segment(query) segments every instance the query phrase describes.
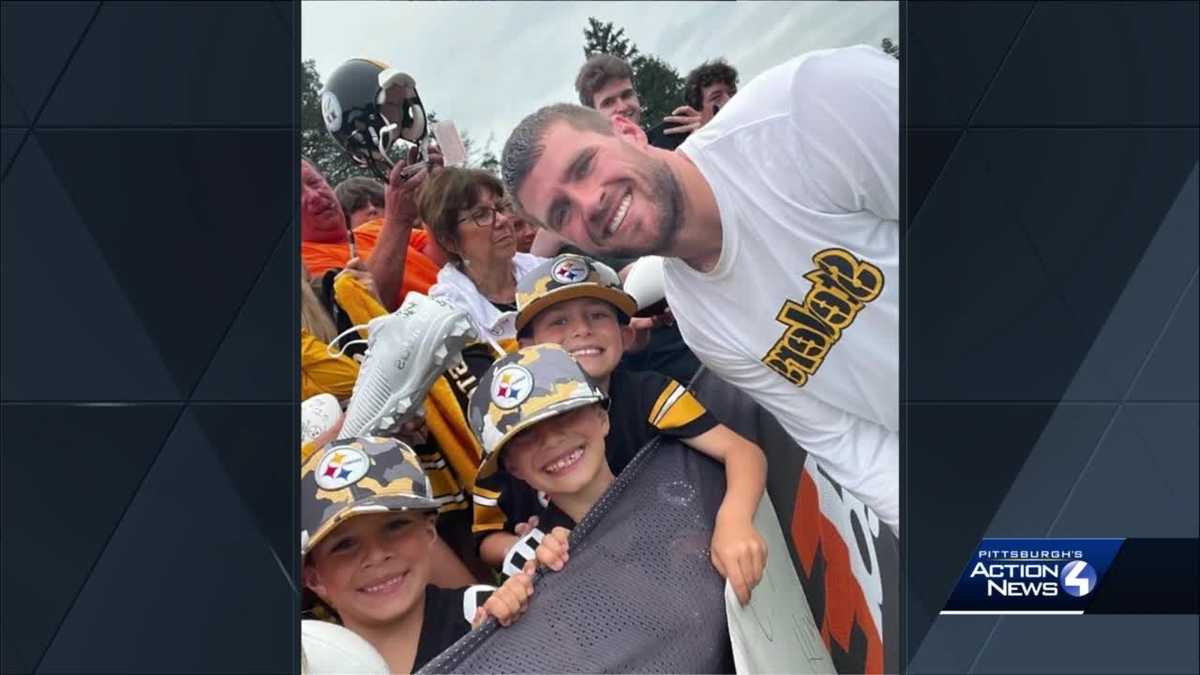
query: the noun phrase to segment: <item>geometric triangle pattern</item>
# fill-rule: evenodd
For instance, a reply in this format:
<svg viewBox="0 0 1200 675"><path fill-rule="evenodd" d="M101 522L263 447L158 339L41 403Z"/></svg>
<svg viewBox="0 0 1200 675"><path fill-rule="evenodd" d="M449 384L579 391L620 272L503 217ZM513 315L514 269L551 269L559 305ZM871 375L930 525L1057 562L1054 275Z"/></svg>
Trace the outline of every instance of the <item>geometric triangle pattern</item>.
<svg viewBox="0 0 1200 675"><path fill-rule="evenodd" d="M25 134L24 130L14 129L4 129L0 131L0 167L8 168L21 144L22 139Z"/></svg>
<svg viewBox="0 0 1200 675"><path fill-rule="evenodd" d="M1004 138L968 132L946 166L938 185L922 207L907 237L906 277L908 349L910 363L923 363L920 376L909 380L908 400L952 401L965 400L1055 400L1076 366L1060 357L1087 348L1087 337L1076 331L1043 264L1017 217L994 191L995 179L992 167L1007 161ZM1005 261L1001 270L991 263L998 259ZM964 214L971 214L971 223L963 223Z"/></svg>
<svg viewBox="0 0 1200 675"><path fill-rule="evenodd" d="M82 36L96 16L100 2L69 2L53 3L5 2L0 8L0 33L3 37L1 50L3 67L0 76L4 83L5 113L4 124L27 124L37 116ZM25 121L10 119L10 115L19 110Z"/></svg>
<svg viewBox="0 0 1200 675"><path fill-rule="evenodd" d="M1182 225L1177 215L1165 220L1196 160L1196 145L1179 145L1177 134L1145 133L1132 136L1079 130L1072 133L969 131L952 158L933 199L927 199L908 236L908 297L933 298L908 304L911 358L922 365L921 376L910 383L909 398L928 400L1060 400L1122 294L1155 233L1165 226L1173 231L1188 227L1195 242L1195 226ZM1147 265L1159 279L1173 283L1139 299L1133 307L1147 321L1122 323L1122 340L1099 367L1119 371L1119 377L1101 372L1088 376L1090 399L1103 399L1126 387L1141 354L1146 354L1196 266L1196 247L1186 247L1186 238L1173 236L1172 265ZM1135 178L1106 161L1077 162L1103 154L1121 154L1144 159L1157 158L1157 165ZM1140 207L1081 206L1094 193L1113 195L1114 202ZM1022 199L1007 199L995 190L997 175ZM1072 181L1054 180L1070 170ZM964 227L962 214L970 214L970 227ZM1180 315L1185 336L1188 313Z"/></svg>
<svg viewBox="0 0 1200 675"><path fill-rule="evenodd" d="M1151 212L1167 212L1159 225L1138 227L1149 240L1092 346L1067 390L1081 396L1087 391L1116 392L1108 401L1091 400L1074 405L1042 404L1053 412L982 536L995 537L1057 536L1062 537L1194 537L1200 534L1200 509L1196 478L1200 473L1195 449L1200 443L1200 426L1195 399L1176 399L1179 403L1137 402L1130 396L1165 347L1175 382L1195 382L1195 353L1186 354L1170 346L1191 336L1168 339L1175 325L1187 326L1190 291L1196 268L1195 234L1196 172L1193 167L1180 193L1169 199L1156 194ZM919 644L913 646L912 672L1001 672L1012 664L1002 656L1002 636L1028 633L1006 618L938 616ZM1112 361L1106 356L1115 344L1137 351L1138 358L1119 380L1109 377ZM1061 666L1049 651L1049 640L1029 640L1025 659L1051 671ZM981 445L986 462L975 473L990 473L998 465L1007 467L1016 451ZM926 473L947 456L938 452L930 458L910 456L910 466L924 462ZM1179 663L1180 645L1174 642L1170 649L1155 652L1166 663ZM936 503L916 495L910 499L910 517L916 517L920 505ZM965 562L960 559L956 568L944 571L951 584ZM915 582L919 588L932 580L926 567ZM922 521L914 519L908 533L912 537ZM952 422L952 410L942 420ZM993 411L999 404L979 408ZM910 556L910 565L922 564ZM1039 642L1048 648L1037 652Z"/></svg>
<svg viewBox="0 0 1200 675"><path fill-rule="evenodd" d="M1126 405L1122 411L1139 443L1133 447L1136 456L1144 456L1149 469L1155 473L1168 501L1168 510L1159 512L1165 522L1161 525L1170 526L1171 537L1200 537L1200 492L1196 488L1197 476L1200 476L1200 454L1195 451L1200 445L1200 419L1196 404L1138 403Z"/></svg>
<svg viewBox="0 0 1200 675"><path fill-rule="evenodd" d="M952 152L962 135L960 130L913 130L908 133L908 153L906 158L907 186L906 192L908 213L906 224L911 226L927 195L942 172Z"/></svg>
<svg viewBox="0 0 1200 675"><path fill-rule="evenodd" d="M974 123L987 126L1188 126L1195 128L1200 112L1194 75L1200 57L1195 26L1200 25L1200 3L1095 3L1082 12L1072 3L1038 3L979 107ZM1152 165L1137 164L1139 169L1153 169ZM962 31L973 38L975 30ZM963 60L955 53L954 62Z"/></svg>
<svg viewBox="0 0 1200 675"><path fill-rule="evenodd" d="M1167 415L1173 409L1176 414L1173 418L1161 414L1159 419L1168 420L1173 433L1170 444L1151 446L1145 439L1129 407L1121 408L1085 465L1076 470L1078 485L1061 504L1061 516L1055 520L1048 536L1077 537L1102 537L1117 532L1130 537L1197 537L1197 511L1193 508L1196 504L1196 473L1180 475L1180 471L1196 467L1197 441L1195 408L1168 406Z"/></svg>
<svg viewBox="0 0 1200 675"><path fill-rule="evenodd" d="M251 518L251 522L280 561L289 561L297 553L297 525L292 521L292 505L294 501L295 481L276 466L283 463L279 430L299 426L296 407L290 404L258 405L235 405L205 404L190 406L189 411L199 431L198 446L204 447L216 460L227 484Z"/></svg>
<svg viewBox="0 0 1200 675"><path fill-rule="evenodd" d="M39 137L30 135L2 186L4 227L0 229L0 296L4 300L5 324L20 328L6 331L0 346L0 362L5 376L0 379L0 392L5 400L78 401L102 400L163 401L180 400L183 396L129 296L129 291L103 256L71 199L63 190L43 152Z"/></svg>
<svg viewBox="0 0 1200 675"><path fill-rule="evenodd" d="M937 616L974 546L983 537L1196 537L1200 532L1198 363L1197 200L1198 96L1197 5L973 3L912 3L901 46L906 62L909 231L906 236L903 358L906 363L905 549L908 574L905 653L908 672L1187 672L1196 668L1196 617L1096 617L1067 626L1016 617Z"/></svg>
<svg viewBox="0 0 1200 675"><path fill-rule="evenodd" d="M227 401L236 400L285 401L291 397L298 345L293 327L297 314L294 304L282 301L297 294L295 243L296 231L294 226L286 229L277 242L254 287L250 292L207 368L192 397L192 401L203 400Z"/></svg>
<svg viewBox="0 0 1200 675"><path fill-rule="evenodd" d="M292 133L285 131L198 132L158 130L126 131L80 135L70 132L40 132L36 135L71 203L82 214L104 214L98 218L84 217L84 223L163 360L179 391L186 397L194 389L283 234L291 201L290 174L282 170L264 174L256 164L239 164L234 157L278 157L291 153ZM137 186L132 199L114 200L111 195L129 190Z"/></svg>
<svg viewBox="0 0 1200 675"><path fill-rule="evenodd" d="M963 127L990 84L1032 8L1032 2L946 3L915 3L908 4L908 33L901 45L909 76L906 81L908 123L909 127Z"/></svg>
<svg viewBox="0 0 1200 675"><path fill-rule="evenodd" d="M41 405L7 406L0 408L4 469L0 473L0 528L3 532L5 552L0 597L0 641L4 641L2 672L32 672L87 579L180 415L180 405L98 407Z"/></svg>
<svg viewBox="0 0 1200 675"><path fill-rule="evenodd" d="M1200 234L1195 222L1200 196L1200 170L1193 166L1189 177L1142 255L1142 260L1115 301L1107 309L1107 316L1084 362L1064 397L1070 400L1120 400L1128 394L1129 401L1197 400L1195 373L1180 367L1195 348L1196 301L1191 287L1200 259ZM1129 257L1112 244L1098 256L1088 256L1064 286L1064 294L1077 316L1083 315L1090 302L1088 286L1107 281L1100 269L1109 260L1120 261ZM1188 327L1193 338L1188 345ZM1090 284L1083 279L1091 275Z"/></svg>
<svg viewBox="0 0 1200 675"><path fill-rule="evenodd" d="M7 127L27 127L29 123L26 113L20 107L7 82L0 78L0 123ZM8 150L4 154L4 162L0 166L7 166L8 158Z"/></svg>
<svg viewBox="0 0 1200 675"><path fill-rule="evenodd" d="M1195 352L1200 344L1200 322L1198 318L1200 306L1200 290L1194 270L1191 279L1184 294L1179 298L1176 311L1170 318L1145 367L1134 384L1130 399L1137 401L1196 401L1200 399L1195 368L1189 368L1184 364L1195 363Z"/></svg>
<svg viewBox="0 0 1200 675"><path fill-rule="evenodd" d="M906 561L908 570L920 570L907 578L907 653L913 656L938 612L942 609L968 557L982 536L1054 410L1054 405L959 405L916 403L905 406L905 427L910 440L907 469L909 487L905 515ZM912 439L920 439L920 446L912 445ZM911 487L919 483L922 494Z"/></svg>
<svg viewBox="0 0 1200 675"><path fill-rule="evenodd" d="M960 617L958 618L997 618L996 628L984 651L980 652L967 669L948 672L968 672L980 675L1028 672L1117 674L1138 673L1200 673L1200 653L1196 648L1196 636L1200 631L1200 617L1183 615L1175 616L1142 615L1132 616L1094 615L1081 620L1076 617ZM1067 649L1063 645L1087 645L1081 648ZM1087 664L1086 670L1078 668L1081 662Z"/></svg>
<svg viewBox="0 0 1200 675"><path fill-rule="evenodd" d="M268 4L10 3L0 5L3 191L0 263L4 319L0 353L0 433L1 537L0 672L289 672L296 668L295 546L293 504L296 419L294 317L278 318L295 307L294 134L297 6ZM192 401L202 382L209 401L234 401L203 431ZM281 477L276 485L260 481L264 470Z"/></svg>
<svg viewBox="0 0 1200 675"><path fill-rule="evenodd" d="M207 444L190 410L180 419L46 653L38 672L119 672L131 662L157 665L158 671L219 672L289 672L293 666L292 648L297 627L293 590L278 560L272 555L215 457L201 448ZM135 644L139 654L132 660L129 651Z"/></svg>
<svg viewBox="0 0 1200 675"><path fill-rule="evenodd" d="M105 4L46 107L40 123L49 126L106 125L123 126L155 126L169 120L171 125L290 126L294 101L290 34L280 20L281 10L265 2L231 4L227 11L215 11L201 4ZM197 37L180 41L181 34Z"/></svg>
<svg viewBox="0 0 1200 675"><path fill-rule="evenodd" d="M1087 463L1096 445L1112 433L1111 425L1118 410L1118 404L1114 402L1083 405L1061 405L1054 408L1046 424L987 527L985 536L1019 538L1029 536L1047 536L1057 524L1062 507L1075 487L1081 470Z"/></svg>

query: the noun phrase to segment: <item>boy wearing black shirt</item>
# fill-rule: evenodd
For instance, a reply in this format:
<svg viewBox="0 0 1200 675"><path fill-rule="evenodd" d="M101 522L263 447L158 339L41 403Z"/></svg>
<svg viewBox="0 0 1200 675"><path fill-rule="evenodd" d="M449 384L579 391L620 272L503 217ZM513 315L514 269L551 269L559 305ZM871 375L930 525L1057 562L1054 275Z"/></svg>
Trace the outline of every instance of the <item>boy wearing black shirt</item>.
<svg viewBox="0 0 1200 675"><path fill-rule="evenodd" d="M744 603L757 577L725 572L734 561L753 558L759 552L765 553L765 545L751 524L765 481L765 459L760 448L716 421L696 398L675 380L654 372L632 372L618 367L626 344L633 339L627 320L636 310L636 301L622 290L616 273L609 267L584 256L563 254L531 270L518 282L516 327L522 346L546 343L561 345L607 396L609 424L604 442L606 462L614 475L619 473L646 443L659 434L677 437L688 446L725 462L730 487L720 510L713 540L713 559L718 571L731 580ZM492 565L511 557L518 543L518 525L536 515L542 518L549 501L539 494L540 508L531 506L533 490L509 471L490 473L480 470L474 486L474 531L480 538L480 558ZM541 531L550 531L547 522L536 523Z"/></svg>
<svg viewBox="0 0 1200 675"><path fill-rule="evenodd" d="M301 468L303 577L309 602L317 602L340 623L366 640L383 657L392 673L414 672L490 615L507 626L524 612L532 587L527 575L515 574L499 589L483 586L444 590L430 584L430 550L437 537L435 526L438 504L417 456L406 444L393 439L370 437L336 441L314 456Z"/></svg>

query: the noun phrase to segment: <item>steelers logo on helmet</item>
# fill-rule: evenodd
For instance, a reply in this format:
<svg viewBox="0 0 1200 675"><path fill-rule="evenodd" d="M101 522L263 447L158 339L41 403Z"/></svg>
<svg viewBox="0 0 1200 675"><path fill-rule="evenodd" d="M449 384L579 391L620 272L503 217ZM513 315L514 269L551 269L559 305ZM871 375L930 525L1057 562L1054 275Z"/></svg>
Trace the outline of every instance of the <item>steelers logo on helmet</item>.
<svg viewBox="0 0 1200 675"><path fill-rule="evenodd" d="M589 269L587 263L582 259L577 256L561 256L553 262L551 273L552 278L559 283L570 284L585 280L589 275Z"/></svg>
<svg viewBox="0 0 1200 675"><path fill-rule="evenodd" d="M322 458L315 470L315 481L318 487L325 490L338 490L356 483L366 475L371 465L370 459L364 451L351 445L333 446Z"/></svg>
<svg viewBox="0 0 1200 675"><path fill-rule="evenodd" d="M501 409L512 409L522 404L533 391L533 377L529 370L519 365L512 364L502 368L495 373L490 390L492 402Z"/></svg>
<svg viewBox="0 0 1200 675"><path fill-rule="evenodd" d="M330 133L334 133L340 130L342 123L342 109L337 97L332 91L327 90L322 93L321 100L321 104L322 116L327 129Z"/></svg>

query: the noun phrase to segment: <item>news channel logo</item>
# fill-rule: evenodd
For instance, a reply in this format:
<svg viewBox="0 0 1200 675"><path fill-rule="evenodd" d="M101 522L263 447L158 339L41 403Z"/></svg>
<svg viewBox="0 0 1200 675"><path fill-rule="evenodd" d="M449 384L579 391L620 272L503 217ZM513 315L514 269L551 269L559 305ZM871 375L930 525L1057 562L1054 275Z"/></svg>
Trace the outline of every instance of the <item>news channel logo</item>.
<svg viewBox="0 0 1200 675"><path fill-rule="evenodd" d="M1088 595L1095 589L1097 576L1094 568L1085 561L1081 560L1075 560L1063 565L1060 580L1061 589L1075 597L1082 597Z"/></svg>
<svg viewBox="0 0 1200 675"><path fill-rule="evenodd" d="M969 562L943 613L1083 613L1097 589L1122 540L999 540L989 539L980 544Z"/></svg>

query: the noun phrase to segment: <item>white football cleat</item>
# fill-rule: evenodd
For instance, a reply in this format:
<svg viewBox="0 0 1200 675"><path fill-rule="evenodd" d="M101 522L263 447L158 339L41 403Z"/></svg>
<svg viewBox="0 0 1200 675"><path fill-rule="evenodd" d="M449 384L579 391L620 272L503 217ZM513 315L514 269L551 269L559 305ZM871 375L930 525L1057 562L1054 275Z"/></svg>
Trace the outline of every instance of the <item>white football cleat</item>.
<svg viewBox="0 0 1200 675"><path fill-rule="evenodd" d="M465 346L476 339L476 334L466 313L443 299L435 299L416 292L410 292L399 309L390 314L372 319L368 324L368 347L346 411L346 418L339 436L343 438L385 434L416 414L438 375L458 359Z"/></svg>

